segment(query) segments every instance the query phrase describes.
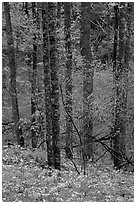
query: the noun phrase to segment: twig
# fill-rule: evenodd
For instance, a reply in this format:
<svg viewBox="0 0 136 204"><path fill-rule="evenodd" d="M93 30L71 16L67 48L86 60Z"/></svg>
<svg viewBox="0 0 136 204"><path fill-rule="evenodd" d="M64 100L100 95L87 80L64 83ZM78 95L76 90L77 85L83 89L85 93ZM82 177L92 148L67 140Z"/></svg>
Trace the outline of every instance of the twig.
<svg viewBox="0 0 136 204"><path fill-rule="evenodd" d="M61 96L63 105L67 114L69 117L73 125L73 126L75 129L78 135L80 140L80 144L82 145L82 141L81 136L73 120L71 116L67 110L64 100L63 93L61 85L60 86Z"/></svg>
<svg viewBox="0 0 136 204"><path fill-rule="evenodd" d="M37 149L45 142L48 140L44 140L38 145Z"/></svg>
<svg viewBox="0 0 136 204"><path fill-rule="evenodd" d="M78 170L76 165L73 160L74 159L70 159L72 162L78 174L80 175L80 174L79 170Z"/></svg>
<svg viewBox="0 0 136 204"><path fill-rule="evenodd" d="M97 24L98 22L99 26L106 35L107 35L107 33L103 28L97 19Z"/></svg>
<svg viewBox="0 0 136 204"><path fill-rule="evenodd" d="M64 100L63 93L62 89L61 84L59 84L61 95L62 102L65 109L66 113L71 121L73 125L73 126L77 133L79 137L81 148L82 146L82 154L84 165L84 176L85 174L85 165L86 161L85 160L85 156L83 146L81 137L80 133L77 128L71 116L67 110L67 106L65 104Z"/></svg>
<svg viewBox="0 0 136 204"><path fill-rule="evenodd" d="M103 157L106 153L107 152L109 151L107 149L101 156L94 161L92 162L95 163Z"/></svg>

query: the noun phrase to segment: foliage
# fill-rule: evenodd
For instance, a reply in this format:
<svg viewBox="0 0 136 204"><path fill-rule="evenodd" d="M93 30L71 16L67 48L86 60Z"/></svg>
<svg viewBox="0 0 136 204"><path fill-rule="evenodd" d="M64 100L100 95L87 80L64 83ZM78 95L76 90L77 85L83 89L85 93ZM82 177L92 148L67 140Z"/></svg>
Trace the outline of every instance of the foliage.
<svg viewBox="0 0 136 204"><path fill-rule="evenodd" d="M7 42L5 32L5 19L3 14L2 23L2 33L3 37L2 46L2 61L3 59L2 74L3 99L2 124L3 166L3 201L9 202L14 201L38 202L59 201L65 202L69 201L110 202L133 202L133 189L134 181L133 170L133 165L127 165L127 171L116 171L113 167L111 156L98 140L105 136L109 137L114 123L114 109L115 99L112 56L114 28L114 7L116 3L106 2L96 2L90 3L91 22L90 23L90 43L92 54L92 59L91 66L94 71L93 82L93 104L92 108L93 128L93 132L92 136L95 142L94 143L93 159L86 162L86 176L82 173L84 164L81 160L81 145L79 136L77 132L82 136L83 118L83 61L80 50L80 46L81 7L81 2L71 2L71 25L70 29L72 58L72 94L69 95L72 97L72 120L78 131L73 128L73 151L67 160L64 151L66 144L66 111L60 95L59 101L60 121L60 137L59 146L61 150L61 170L58 171L48 167L47 160L47 139L46 120L49 121L45 115L45 91L44 82L48 82L44 78L45 74L43 68L43 49L42 45L43 41L42 18L42 3L36 3L38 13L39 27L33 24L32 7L31 2L28 2L28 12L24 8L24 3L15 2L11 2L11 17L13 30L14 48L15 48L17 72L17 93L19 104L20 119L18 127L22 129L25 142L25 148L16 147L15 136L13 133L13 122L11 108L10 89L10 71L8 61L8 57ZM126 156L133 161L134 153L134 82L133 59L133 14L131 17L131 36L130 36L132 55L130 58L128 75L127 88L128 95L127 102L126 127ZM66 102L65 88L68 81L65 76L66 64L66 57L64 27L64 6L62 2L60 12L61 16L57 20L56 34L57 42L57 64L59 83L62 87L64 98L64 102ZM38 59L36 78L36 94L37 110L35 114L31 114L31 92L32 70L33 64L32 60L33 36L36 33L37 53L37 61ZM31 148L31 130L35 130L38 140L37 148L34 152ZM105 139L104 142L110 148L110 141ZM45 148L41 149L43 141ZM41 133L42 128L43 136Z"/></svg>
<svg viewBox="0 0 136 204"><path fill-rule="evenodd" d="M48 169L46 161L46 155L42 151L33 152L29 149L25 150L21 150L18 146L16 146L9 148L5 146L3 149L3 167L2 165L3 173L2 177L3 185L3 192L2 190L3 201L10 202L20 202L18 201L27 202L54 202L58 201L67 202L69 201L74 202L80 202L84 201L93 202L133 202L133 183L134 181L133 174L116 171L111 167L106 168L102 163L100 168L100 163L96 165L89 164L88 169L87 175L85 177L83 174L79 175L74 170L72 165L67 160L63 159L61 171L50 169ZM41 160L44 160L45 166L43 169L40 164Z"/></svg>

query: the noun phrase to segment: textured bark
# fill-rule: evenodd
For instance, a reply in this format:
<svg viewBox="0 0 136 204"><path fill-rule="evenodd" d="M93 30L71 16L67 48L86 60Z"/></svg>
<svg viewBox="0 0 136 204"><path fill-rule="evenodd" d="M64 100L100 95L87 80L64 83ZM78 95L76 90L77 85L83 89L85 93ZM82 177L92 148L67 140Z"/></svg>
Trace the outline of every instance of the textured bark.
<svg viewBox="0 0 136 204"><path fill-rule="evenodd" d="M51 78L50 76L51 74L49 62L49 38L48 21L48 4L49 3L45 2L43 3L42 4L42 20L43 38L43 57L44 73L44 77L45 95L45 105L46 123L46 136L47 152L48 164L49 166L53 166L54 162L53 161L53 157L52 140L52 121L51 104Z"/></svg>
<svg viewBox="0 0 136 204"><path fill-rule="evenodd" d="M91 158L93 155L93 141L91 135L92 137L93 131L93 125L92 112L93 98L92 94L93 90L93 76L94 72L92 66L91 68L92 56L90 42L90 8L91 10L89 1L84 3L81 3L81 43L81 52L83 60L83 105L83 117L84 115L83 124L83 135L84 139L85 153L86 157Z"/></svg>
<svg viewBox="0 0 136 204"><path fill-rule="evenodd" d="M52 118L52 139L53 149L54 165L56 169L60 169L60 153L59 142L60 126L59 121L60 117L59 108L59 94L58 75L58 69L56 57L57 55L56 50L57 52L56 41L56 4L55 2L51 3L49 1L48 6L49 24L49 33L50 51L50 59L51 77L51 100Z"/></svg>
<svg viewBox="0 0 136 204"><path fill-rule="evenodd" d="M71 7L71 3L67 2L64 2L64 22L65 28L64 26L65 36L65 41L66 59L66 72L65 70L66 86L65 88L66 92L66 104L67 112L68 110L70 116L72 117L72 59L71 42L70 30L71 22L71 13L70 11ZM72 123L69 116L66 113L66 147L70 147L71 151L72 149Z"/></svg>
<svg viewBox="0 0 136 204"><path fill-rule="evenodd" d="M41 17L40 13L41 15L42 2L37 2L36 20L37 34L37 39L38 43L37 48L37 59L38 57L38 53L41 52L41 46L39 46L39 42L41 39L40 40L41 36ZM42 99L43 101L42 92L42 84L43 82L41 74L42 75L41 71L40 73L39 70L41 66L40 62L39 64L37 64L36 84L37 90L37 101L38 107L41 107ZM42 53L41 54L42 56ZM38 59L37 60L38 62Z"/></svg>
<svg viewBox="0 0 136 204"><path fill-rule="evenodd" d="M17 123L19 119L18 101L17 98L16 81L16 71L15 56L14 45L12 33L12 29L10 13L10 4L7 2L4 3L4 8L6 23L7 44L8 46L8 54L10 70L10 92L12 104L12 114L14 122L14 128L17 139L18 144L20 144L20 140L19 133L17 127Z"/></svg>
<svg viewBox="0 0 136 204"><path fill-rule="evenodd" d="M33 51L32 55L33 61L32 76L31 91L31 113L32 115L35 114L36 110L37 103L36 102L36 80L37 64L37 48L36 35L34 32L33 37ZM37 144L37 138L36 133L34 129L31 130L32 138L32 148L36 148ZM36 24L36 5L33 1L32 4L32 9L33 23L34 27ZM36 122L35 121L35 119L33 116L32 118L32 123Z"/></svg>
<svg viewBox="0 0 136 204"><path fill-rule="evenodd" d="M129 41L130 36L128 35L129 27L129 22L127 25L124 12L117 6L114 7L115 15L115 26L114 47L114 64L113 69L115 88L116 97L115 104L115 115L114 132L113 147L115 151L114 154L114 163L115 167L120 168L121 164L123 163L123 159L125 155L125 147L126 127L127 106L127 89L128 73L129 63L130 39ZM122 5L125 10L125 3L121 3L121 7Z"/></svg>
<svg viewBox="0 0 136 204"><path fill-rule="evenodd" d="M61 17L61 10L62 2L57 2L57 26L59 26L59 20Z"/></svg>

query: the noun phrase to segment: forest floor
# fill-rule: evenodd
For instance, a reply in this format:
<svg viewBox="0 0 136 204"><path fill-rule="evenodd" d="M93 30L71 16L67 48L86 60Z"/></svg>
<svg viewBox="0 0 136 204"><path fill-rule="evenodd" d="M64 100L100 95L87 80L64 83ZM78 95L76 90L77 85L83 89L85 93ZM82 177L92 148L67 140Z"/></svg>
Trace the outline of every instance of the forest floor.
<svg viewBox="0 0 136 204"><path fill-rule="evenodd" d="M44 152L39 151L33 151L29 149L21 149L17 146L3 146L3 153L2 157L3 161L2 170L2 197L3 201L8 202L18 201L27 202L50 202L48 201L57 202L61 201L64 202L70 201L77 202L87 201L92 202L134 202L134 177L133 173L120 171L116 171L111 167L105 166L100 163L96 165L88 164L87 171L87 175L84 176L82 172L79 176L75 170L72 164L69 160L66 160L64 154L62 157L62 166L61 171L53 170L49 169L46 165L43 169L41 164L43 156L45 158ZM79 169L80 167L78 164L77 166Z"/></svg>

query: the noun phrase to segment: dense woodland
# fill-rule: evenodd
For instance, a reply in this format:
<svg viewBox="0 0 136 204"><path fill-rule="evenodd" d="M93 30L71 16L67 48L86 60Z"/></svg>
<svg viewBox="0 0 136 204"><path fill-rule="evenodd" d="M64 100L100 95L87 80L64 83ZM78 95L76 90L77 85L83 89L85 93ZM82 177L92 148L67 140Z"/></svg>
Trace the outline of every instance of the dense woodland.
<svg viewBox="0 0 136 204"><path fill-rule="evenodd" d="M111 201L133 201L133 188L134 182L133 178L134 166L134 2L24 2L4 2L2 8L2 119L3 185L3 201L23 201L27 202L46 201Z"/></svg>

